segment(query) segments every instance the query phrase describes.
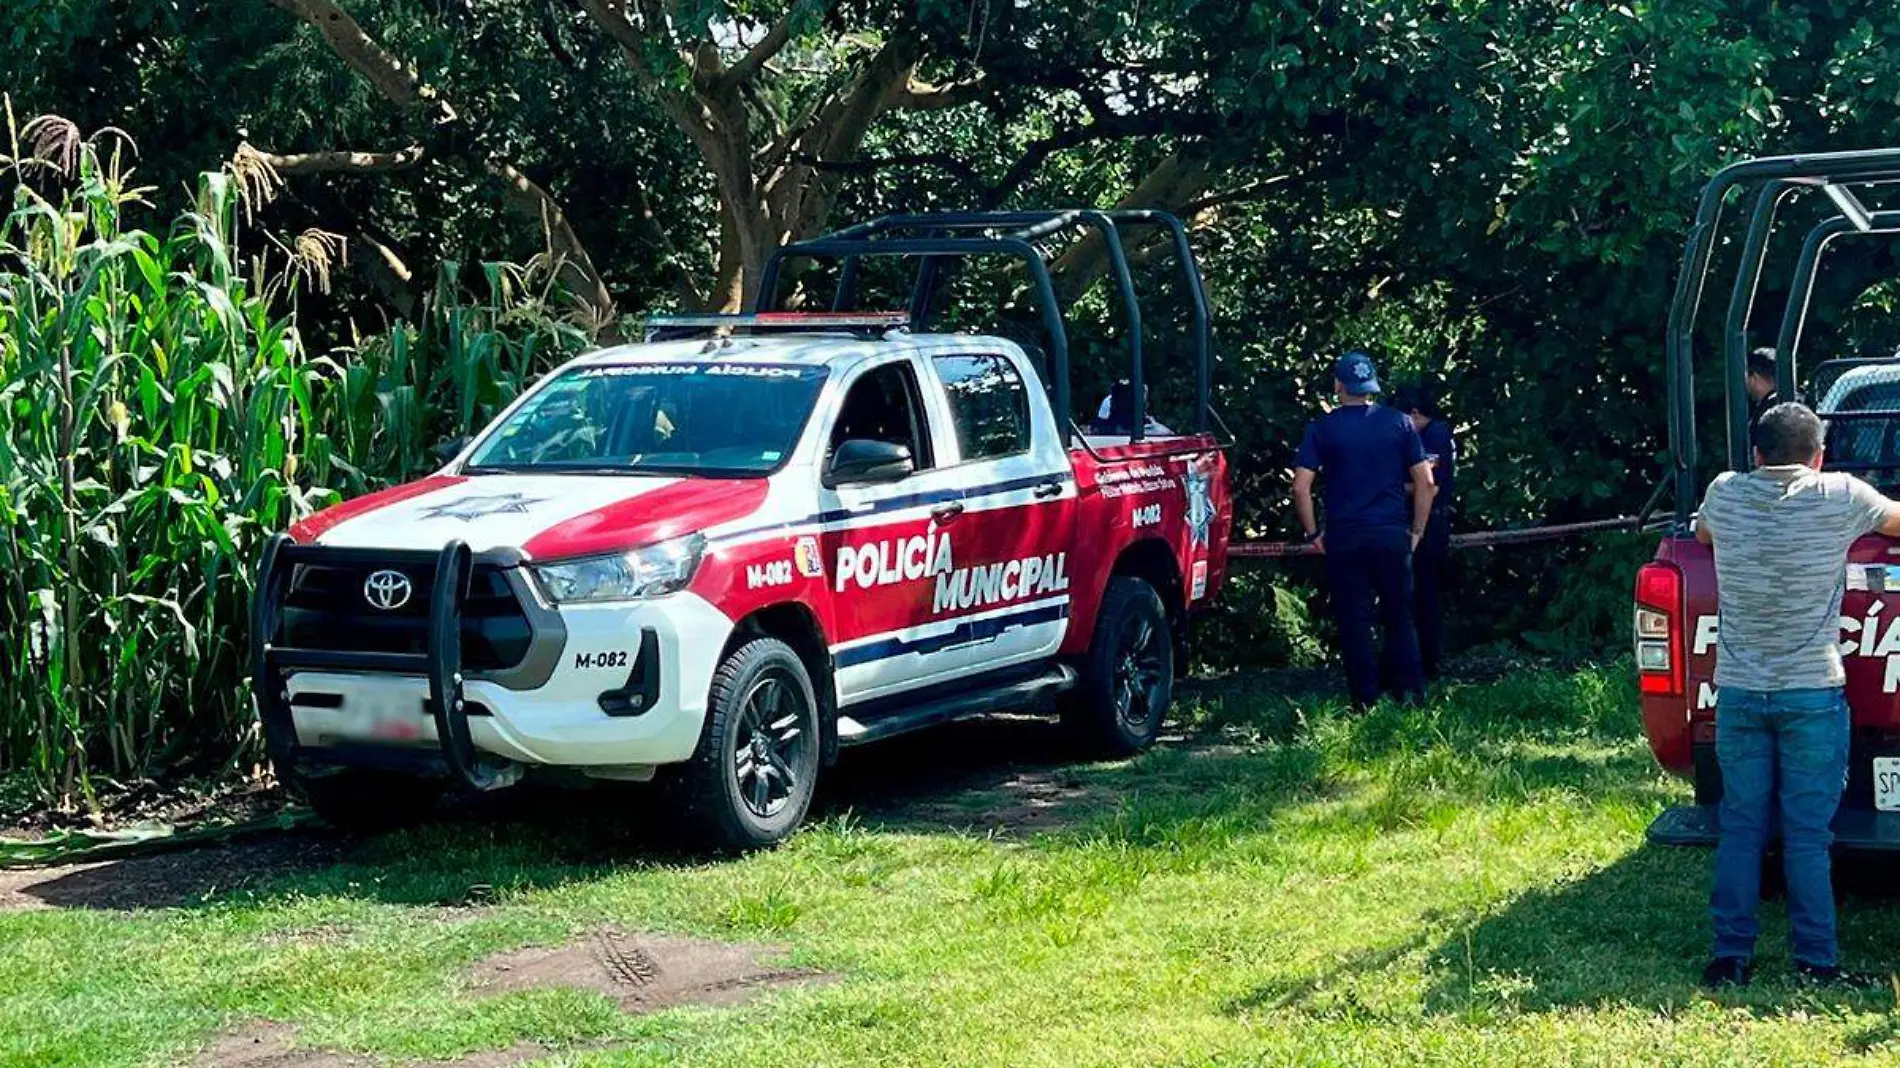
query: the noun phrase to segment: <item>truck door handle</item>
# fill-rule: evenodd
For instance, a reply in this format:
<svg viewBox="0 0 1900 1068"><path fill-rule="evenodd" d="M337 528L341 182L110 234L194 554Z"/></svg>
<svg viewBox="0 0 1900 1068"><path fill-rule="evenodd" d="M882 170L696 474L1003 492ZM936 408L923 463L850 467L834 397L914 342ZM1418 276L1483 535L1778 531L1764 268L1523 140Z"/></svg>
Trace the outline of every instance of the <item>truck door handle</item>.
<svg viewBox="0 0 1900 1068"><path fill-rule="evenodd" d="M966 506L960 502L949 502L932 509L931 516L937 523L947 523L963 513Z"/></svg>
<svg viewBox="0 0 1900 1068"><path fill-rule="evenodd" d="M1045 499L1061 495L1063 484L1055 479L1038 484L1033 491L1034 498Z"/></svg>

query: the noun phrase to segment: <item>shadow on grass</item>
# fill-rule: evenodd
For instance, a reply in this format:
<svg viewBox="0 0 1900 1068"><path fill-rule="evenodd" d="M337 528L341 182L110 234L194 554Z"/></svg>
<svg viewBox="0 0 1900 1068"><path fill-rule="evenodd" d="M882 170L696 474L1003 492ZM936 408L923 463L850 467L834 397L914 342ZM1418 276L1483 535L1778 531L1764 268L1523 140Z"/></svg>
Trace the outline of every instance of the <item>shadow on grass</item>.
<svg viewBox="0 0 1900 1068"><path fill-rule="evenodd" d="M172 852L94 863L0 872L0 909L33 905L122 911L194 907L222 899L268 891L288 880L334 865L347 855L350 843L345 836L325 831L288 831Z"/></svg>
<svg viewBox="0 0 1900 1068"><path fill-rule="evenodd" d="M1426 916L1425 931L1399 942L1346 955L1321 972L1263 985L1229 1001L1224 1008L1235 1015L1281 1010L1327 1015L1360 984L1381 982L1380 975L1423 952L1428 983L1421 996L1425 1014L1486 1022L1522 1015L1604 1009L1629 1009L1667 1015L1706 995L1697 986L1709 939L1706 909L1710 856L1703 851L1646 846L1610 865L1571 881L1524 893L1493 914ZM1817 990L1796 985L1785 949L1786 926L1779 903L1764 905L1764 928L1756 981L1749 989L1720 995L1721 1003L1763 1018L1833 1009L1884 1012L1894 1008L1894 990ZM1852 890L1842 894L1841 919L1847 963L1877 972L1900 937L1892 888L1871 897ZM1900 1018L1888 1013L1852 1034L1847 1044L1856 1052L1867 1052L1900 1038Z"/></svg>
<svg viewBox="0 0 1900 1068"><path fill-rule="evenodd" d="M1053 722L1022 716L970 721L848 752L823 785L813 818L848 816L868 827L922 834L1051 835L1057 842L1099 839L1213 858L1239 836L1266 831L1286 805L1337 794L1349 783L1371 808L1348 816L1393 828L1417 817L1421 795L1445 806L1566 789L1601 796L1642 789L1644 771L1628 757L1630 723L1604 723L1595 713L1550 714L1576 687L1557 676L1533 676L1508 694L1499 687L1469 687L1432 710L1384 709L1354 720L1324 712L1309 688L1317 679L1257 674L1182 686L1184 732L1132 761L1084 762L1066 734ZM623 869L697 866L720 861L683 849L667 835L665 802L651 791L610 788L576 791L533 787L454 802L426 826L378 838L302 835L56 873L19 892L51 905L127 909L174 907L302 894L347 896L408 905L477 906L501 894L591 881ZM1613 758L1588 755L1611 741L1623 747Z"/></svg>
<svg viewBox="0 0 1900 1068"><path fill-rule="evenodd" d="M633 868L685 868L728 861L684 846L669 831L664 798L651 790L616 787L576 790L532 786L448 802L426 825L373 837L315 831L263 837L163 855L15 874L9 887L0 872L0 909L10 896L57 907L123 910L199 907L296 895L341 896L410 906L476 907L506 892L560 887ZM1242 830L1264 827L1279 806L1317 790L1323 775L1317 755L1298 747L1261 750L1179 737L1134 760L1092 763L1081 758L1069 736L1054 722L1022 716L964 722L847 753L830 773L811 814L813 822L847 819L864 828L927 835L985 833L1019 837L1105 835L1163 847L1184 834L1206 843L1208 826Z"/></svg>
<svg viewBox="0 0 1900 1068"><path fill-rule="evenodd" d="M1613 864L1572 881L1522 894L1496 913L1477 918L1433 951L1430 968L1438 978L1425 995L1426 1010L1434 1014L1461 1015L1625 1006L1666 1013L1702 995L1696 983L1709 951L1708 895L1712 855L1704 850L1644 846ZM1887 958L1900 932L1891 881L1864 882L1884 866L1889 879L1900 871L1890 863L1856 856L1842 863L1840 918L1844 955L1850 965L1878 971L1897 962ZM1779 901L1765 902L1756 982L1747 990L1721 996L1724 1003L1771 1015L1793 1006L1838 1005L1865 1008L1892 1005L1893 991L1814 991L1795 986L1786 946L1785 910ZM1894 1036L1889 1033L1865 1035L1869 1048Z"/></svg>
<svg viewBox="0 0 1900 1068"><path fill-rule="evenodd" d="M1228 1014L1240 1016L1306 1006L1321 992L1341 985L1344 980L1380 972L1422 949L1430 940L1429 935L1422 932L1395 945L1367 949L1341 957L1333 966L1313 974L1265 984L1227 1002L1223 1007Z"/></svg>

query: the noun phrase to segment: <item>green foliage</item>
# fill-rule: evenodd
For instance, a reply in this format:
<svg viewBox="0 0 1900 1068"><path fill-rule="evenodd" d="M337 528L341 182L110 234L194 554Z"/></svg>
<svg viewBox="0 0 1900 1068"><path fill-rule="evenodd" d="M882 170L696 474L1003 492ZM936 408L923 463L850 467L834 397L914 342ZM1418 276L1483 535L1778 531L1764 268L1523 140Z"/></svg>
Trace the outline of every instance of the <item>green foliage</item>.
<svg viewBox="0 0 1900 1068"><path fill-rule="evenodd" d="M326 387L318 395L314 421L323 431L341 477L337 488L350 497L372 487L419 477L441 464L433 446L480 430L540 372L583 349L592 340L584 330L561 318L549 302L553 284L541 272L499 263L481 264L482 289L471 292L460 285L463 269L454 263L444 265L434 295L424 306L419 324L400 323L359 341L356 347L325 361Z"/></svg>
<svg viewBox="0 0 1900 1068"><path fill-rule="evenodd" d="M158 479L198 494L170 435L229 462L212 480L234 521L167 499L134 517L238 550L214 571L158 568L117 632L95 611L85 636L141 633L137 672L176 670L165 699L229 733L242 718L237 696L200 693L234 663L240 638L198 629L195 659L149 664L155 625L176 606L193 627L229 627L244 590L228 565L267 517L428 469L430 443L478 423L581 334L550 312L547 272L458 269L496 256L530 260L548 245L542 229L508 212L484 165L507 161L555 194L630 316L708 287L730 242L719 209L738 173L718 174L680 122L701 43L729 65L785 15L789 43L738 96L743 121L722 132L766 149L731 163L767 187L812 124L866 121L862 139L802 178L833 187L791 233L895 210L1140 202L1190 214L1216 318L1216 403L1237 437L1232 456L1242 537L1290 536L1287 468L1302 425L1324 404L1326 365L1340 347L1367 347L1394 378L1437 377L1461 440L1460 530L1507 528L1635 511L1662 467L1662 329L1688 212L1705 175L1738 155L1900 144L1900 7L1825 0L1670 0L1585 5L1497 0L1235 3L1230 0L1051 0L1032 4L693 0L644 40L645 78L581 5L503 0L346 0L348 14L456 109L456 121L380 97L310 29L270 3L14 0L1 31L6 85L23 109L133 130L147 150L139 165L162 216L204 217L196 178L248 142L274 153L426 147L427 162L402 171L293 175L240 247L224 229L222 260L179 235L133 243L165 250L166 315L217 319L232 380L191 386L180 431L148 429ZM1625 551L1590 542L1454 554L1453 644L1524 639L1567 649L1621 642ZM1209 644L1220 659L1304 663L1319 655L1317 576L1303 564L1248 566ZM1823 273L1807 334L1816 354L1891 350L1894 253L1844 240ZM249 273L265 227L289 234L324 227L347 240L331 288L274 305ZM955 106L897 107L867 117L841 106L887 44L915 43L914 86L974 86ZM1113 307L1080 269L1063 274L1085 319L1112 324L1076 337L1078 403L1090 402L1117 374ZM178 743L96 733L66 708L18 703L39 737L78 736L108 764L130 770ZM50 583L55 567L103 568L104 544L61 535L61 515L8 504L53 564L33 563L31 583ZM79 406L74 427L116 498L138 475L108 418ZM251 365L275 367L291 417L277 446L226 405L252 395ZM965 304L1034 328L1017 279L971 271L957 281ZM62 609L21 576L5 622L16 653ZM1150 371L1160 411L1183 400L1185 378L1168 337L1153 337ZM132 370L158 358L130 348L102 378L136 421L148 418ZM107 338L149 311L150 283L124 266ZM1 380L57 438L56 395L14 373ZM62 233L51 208L16 216L9 233ZM211 358L194 356L152 377L170 389ZM173 276L211 255L207 289ZM1770 269L1762 306L1777 309L1785 279ZM32 744L15 726L4 751L19 762ZM91 695L123 720L138 703ZM1178 317L1178 302L1147 317L1147 330ZM1787 213L1795 230L1811 219L1798 197ZM96 508L80 464L73 494ZM111 246L92 229L74 242Z"/></svg>
<svg viewBox="0 0 1900 1068"><path fill-rule="evenodd" d="M1320 568L1312 562L1272 567L1236 562L1218 601L1196 620L1195 655L1207 664L1224 668L1251 667L1310 667L1325 662L1329 636L1319 622L1326 617L1319 589Z"/></svg>
<svg viewBox="0 0 1900 1068"><path fill-rule="evenodd" d="M83 789L94 758L116 773L139 773L183 743L248 734L251 716L241 687L248 558L261 533L281 528L305 502L288 473L300 452L311 451L310 476L325 477L324 450L312 446L308 415L312 377L296 329L273 306L266 288L238 268L235 240L238 206L234 185L222 175L206 176L191 210L166 238L124 226L121 212L138 199L117 154L77 145L75 183L50 200L23 182L0 232L0 442L0 571L7 575L0 603L8 669L0 675L0 764L30 766L49 790Z"/></svg>
<svg viewBox="0 0 1900 1068"><path fill-rule="evenodd" d="M399 325L352 350L312 357L287 310L300 259L270 275L264 258L241 263L239 185L224 172L204 175L190 208L164 237L131 227L124 216L140 202L116 141L80 143L70 127L41 120L14 137L15 200L0 229L0 619L6 669L0 672L0 768L27 768L49 795L86 793L94 771L134 777L181 764L220 764L249 751L255 725L244 680L250 569L262 537L334 498L414 475L429 466L429 444L484 423L534 373L587 341L577 330L544 314L535 271L485 266L486 301L469 300L448 271L418 326ZM50 132L70 148L71 175L17 147Z"/></svg>

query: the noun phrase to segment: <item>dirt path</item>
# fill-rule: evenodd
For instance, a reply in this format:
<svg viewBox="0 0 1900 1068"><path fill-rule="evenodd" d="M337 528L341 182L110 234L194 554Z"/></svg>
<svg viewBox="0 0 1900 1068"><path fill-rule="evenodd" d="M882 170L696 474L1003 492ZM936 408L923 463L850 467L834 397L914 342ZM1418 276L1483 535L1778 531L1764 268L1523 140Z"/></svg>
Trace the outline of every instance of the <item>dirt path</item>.
<svg viewBox="0 0 1900 1068"><path fill-rule="evenodd" d="M632 934L608 926L588 932L562 946L526 948L495 954L475 964L469 973L471 994L479 998L533 989L566 988L597 992L613 1000L623 1012L636 1014L683 1006L728 1006L742 1002L773 988L829 981L830 975L777 964L778 947L650 934ZM295 1028L269 1021L261 1021L220 1036L192 1062L194 1068L373 1068L382 1060L298 1044ZM456 1059L406 1062L405 1068L506 1068L549 1055L553 1051L529 1042L504 1049L478 1052ZM583 1048L596 1050L608 1047L594 1043Z"/></svg>
<svg viewBox="0 0 1900 1068"><path fill-rule="evenodd" d="M951 829L1024 836L1065 828L1115 805L1120 790L1117 774L1090 767L1061 726L1039 716L994 716L950 725L846 753L821 790L814 818L850 813L874 826L927 831ZM145 909L189 906L338 862L361 840L319 830L298 830L134 858L0 872L0 911L37 908ZM656 798L643 797L608 820L575 819L575 794L538 787L459 801L436 815L440 822L506 827L560 843L561 860L596 860L611 855L645 855L678 847L655 832L667 819ZM1284 672L1184 683L1183 692L1205 701L1249 697L1258 692L1293 693L1322 685L1319 673ZM1212 735L1170 734L1160 744L1178 751L1214 753L1222 744ZM643 810L630 827L626 811Z"/></svg>
<svg viewBox="0 0 1900 1068"><path fill-rule="evenodd" d="M0 870L0 910L63 908L126 910L185 907L244 890L295 872L314 870L336 862L345 853L346 839L322 832L290 832L125 859L15 870Z"/></svg>

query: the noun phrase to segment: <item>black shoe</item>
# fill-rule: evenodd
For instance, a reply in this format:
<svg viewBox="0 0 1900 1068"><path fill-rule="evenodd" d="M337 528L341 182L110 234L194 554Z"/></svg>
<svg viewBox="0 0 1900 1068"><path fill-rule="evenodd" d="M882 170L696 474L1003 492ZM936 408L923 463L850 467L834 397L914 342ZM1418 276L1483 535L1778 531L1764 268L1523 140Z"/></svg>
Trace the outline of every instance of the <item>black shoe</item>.
<svg viewBox="0 0 1900 1068"><path fill-rule="evenodd" d="M1749 985L1752 975L1752 963L1748 960L1732 957L1717 957L1708 964L1702 976L1701 984L1705 989L1716 990L1731 987L1745 987Z"/></svg>
<svg viewBox="0 0 1900 1068"><path fill-rule="evenodd" d="M1887 982L1883 977L1871 974L1847 971L1837 966L1823 966L1796 961L1797 977L1803 985L1844 989L1866 990L1880 988Z"/></svg>

